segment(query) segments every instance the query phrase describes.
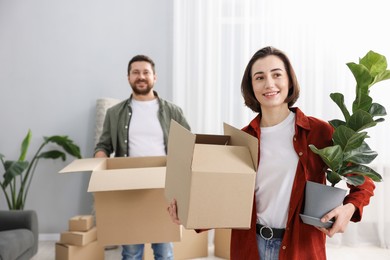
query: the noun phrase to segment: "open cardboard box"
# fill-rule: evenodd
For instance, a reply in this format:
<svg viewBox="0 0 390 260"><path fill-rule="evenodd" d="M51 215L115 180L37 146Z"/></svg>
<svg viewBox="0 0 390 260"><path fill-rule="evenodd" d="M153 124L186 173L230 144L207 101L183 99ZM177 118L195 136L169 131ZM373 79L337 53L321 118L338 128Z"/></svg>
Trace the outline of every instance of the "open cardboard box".
<svg viewBox="0 0 390 260"><path fill-rule="evenodd" d="M115 158L93 158L76 160L60 171L60 173L92 171L89 183L88 192L93 192L95 205L97 233L98 241L100 245L114 245L148 243L156 243L180 241L181 235L180 226L173 223L170 218L166 210L168 203L165 198L164 194L166 167L166 156L160 156L158 157L147 157L131 158L127 157Z"/></svg>
<svg viewBox="0 0 390 260"><path fill-rule="evenodd" d="M258 156L258 140L252 136L227 124L224 124L224 135L208 135L194 134L172 120L169 134L165 194L168 200L176 199L178 207L178 216L183 226L188 229L219 228L249 228L251 221Z"/></svg>

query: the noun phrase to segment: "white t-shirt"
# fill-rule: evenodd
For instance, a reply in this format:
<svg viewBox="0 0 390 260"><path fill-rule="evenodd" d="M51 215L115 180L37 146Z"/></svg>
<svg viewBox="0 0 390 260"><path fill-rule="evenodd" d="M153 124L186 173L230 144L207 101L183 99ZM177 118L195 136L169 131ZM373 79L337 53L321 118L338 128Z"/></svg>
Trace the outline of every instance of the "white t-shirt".
<svg viewBox="0 0 390 260"><path fill-rule="evenodd" d="M298 160L298 156L295 151L293 145L293 139L295 132L295 114L291 111L289 116L283 121L277 125L270 127L262 127L260 141L260 157L258 171L256 178L255 192L257 212L257 221L262 224L275 228L285 228L287 223L288 211L292 187L295 176Z"/></svg>
<svg viewBox="0 0 390 260"><path fill-rule="evenodd" d="M158 117L159 104L157 98L150 101L138 101L133 99L131 100L132 114L129 127L129 157L156 156L162 156L166 155L165 149L163 132Z"/></svg>

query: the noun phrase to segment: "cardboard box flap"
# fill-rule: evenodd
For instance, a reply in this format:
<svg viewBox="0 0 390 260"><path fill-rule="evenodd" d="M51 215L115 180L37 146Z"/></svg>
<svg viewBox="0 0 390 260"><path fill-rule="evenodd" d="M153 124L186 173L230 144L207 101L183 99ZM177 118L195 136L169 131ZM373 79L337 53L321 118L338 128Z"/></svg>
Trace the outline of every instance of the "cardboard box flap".
<svg viewBox="0 0 390 260"><path fill-rule="evenodd" d="M104 162L108 159L106 158L89 158L85 159L77 159L75 160L60 171L59 173L83 172L90 172L96 169L101 168L105 168L106 163Z"/></svg>
<svg viewBox="0 0 390 260"><path fill-rule="evenodd" d="M152 167L136 168L136 172L131 169L121 169L94 171L90 179L88 190L88 192L116 191L123 190L151 189L164 188L165 184L165 176L166 167Z"/></svg>
<svg viewBox="0 0 390 260"><path fill-rule="evenodd" d="M230 136L230 145L237 146L245 146L249 148L251 155L254 169L257 171L258 163L258 139L254 137L243 131L233 127L225 123L224 124L224 134Z"/></svg>
<svg viewBox="0 0 390 260"><path fill-rule="evenodd" d="M221 146L213 145L197 144L195 147L193 157L192 169L194 172L235 173L255 173L254 170L250 152L247 147L239 146Z"/></svg>
<svg viewBox="0 0 390 260"><path fill-rule="evenodd" d="M192 133L175 121L171 120L168 142L168 147L166 181L165 196L170 201L174 198L182 198L182 201L178 201L178 207L183 209L183 212L188 212L188 208L189 194L185 188L190 186L191 178L191 172L192 156L195 144L196 135ZM167 187L177 187L177 189L173 188L167 190ZM178 175L174 174L176 173L181 173Z"/></svg>

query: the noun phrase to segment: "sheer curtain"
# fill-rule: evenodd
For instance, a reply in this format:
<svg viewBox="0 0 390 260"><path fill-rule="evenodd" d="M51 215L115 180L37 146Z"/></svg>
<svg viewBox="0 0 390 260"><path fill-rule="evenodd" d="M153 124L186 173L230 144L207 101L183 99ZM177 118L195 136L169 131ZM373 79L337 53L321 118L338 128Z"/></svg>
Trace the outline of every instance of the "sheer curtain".
<svg viewBox="0 0 390 260"><path fill-rule="evenodd" d="M328 1L290 0L185 0L174 0L174 43L173 98L184 110L194 132L222 134L222 123L226 122L239 128L244 126L256 115L244 106L240 90L241 79L245 66L255 51L265 46L272 45L286 52L290 58L296 71L301 87L301 95L296 105L306 113L326 120L342 116L337 107L329 97L332 92L351 93L346 95L346 102L349 108L354 96L355 80L345 63L356 62L370 50L383 54L390 60L390 38L387 34L389 21L389 5L386 0L373 0L369 2L361 0ZM390 128L390 118L371 132L372 138L369 145L380 154L376 160L376 167L386 180L377 185L376 193L369 206L365 208L363 220L360 224L350 224L346 233L342 235L337 235L328 242L334 244L390 246L390 207L386 207L390 201L390 150L390 140L384 132ZM390 80L374 86L371 91L374 100L383 105L390 111Z"/></svg>

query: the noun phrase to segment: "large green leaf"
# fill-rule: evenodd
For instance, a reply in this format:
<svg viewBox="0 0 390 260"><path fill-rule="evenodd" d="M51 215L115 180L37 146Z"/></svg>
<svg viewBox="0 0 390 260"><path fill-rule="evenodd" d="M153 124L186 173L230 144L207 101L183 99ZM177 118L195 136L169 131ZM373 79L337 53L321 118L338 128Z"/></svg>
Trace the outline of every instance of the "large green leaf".
<svg viewBox="0 0 390 260"><path fill-rule="evenodd" d="M359 132L365 129L372 127L376 125L376 123L373 119L371 114L360 109L353 113L346 125L348 127L357 132Z"/></svg>
<svg viewBox="0 0 390 260"><path fill-rule="evenodd" d="M387 69L387 62L385 56L379 54L371 50L370 50L364 57L360 59L359 64L360 64L366 67L372 76L375 76L381 73Z"/></svg>
<svg viewBox="0 0 390 260"><path fill-rule="evenodd" d="M333 185L331 186L335 186L338 182L342 180L340 175L333 171L329 170L327 172L326 170L326 174L327 180Z"/></svg>
<svg viewBox="0 0 390 260"><path fill-rule="evenodd" d="M353 113L354 113L358 110L363 110L368 112L371 107L372 103L372 99L369 95L362 93L360 97L359 98L354 100L352 108Z"/></svg>
<svg viewBox="0 0 390 260"><path fill-rule="evenodd" d="M387 71L384 71L376 76L372 84L371 85L371 86L376 83L381 81L390 79L390 70L385 70Z"/></svg>
<svg viewBox="0 0 390 260"><path fill-rule="evenodd" d="M364 176L360 175L352 175L350 176L345 176L344 179L347 183L352 185L357 186L362 185L365 181L365 180Z"/></svg>
<svg viewBox="0 0 390 260"><path fill-rule="evenodd" d="M348 122L350 115L350 114L344 102L344 98L343 94L339 93L332 93L331 92L330 97L338 106L342 112L344 116L346 122L347 120Z"/></svg>
<svg viewBox="0 0 390 260"><path fill-rule="evenodd" d="M342 163L343 156L343 152L340 146L338 145L326 147L322 149L317 149L314 145L310 144L309 147L313 152L319 155L328 167L334 171L337 171L340 166Z"/></svg>
<svg viewBox="0 0 390 260"><path fill-rule="evenodd" d="M377 103L372 103L372 105L369 110L369 114L370 113L372 117L379 116L383 116L387 115L386 108L381 105Z"/></svg>
<svg viewBox="0 0 390 260"><path fill-rule="evenodd" d="M381 182L382 180L382 176L370 167L363 165L353 165L355 166L351 166L344 168L342 172L340 172L340 174L346 177L350 174L366 176L370 178L374 181L377 182Z"/></svg>
<svg viewBox="0 0 390 260"><path fill-rule="evenodd" d="M19 161L23 161L25 160L29 145L30 145L30 143L32 135L31 130L28 130L28 132L26 136L22 142L21 147L21 153L19 159Z"/></svg>
<svg viewBox="0 0 390 260"><path fill-rule="evenodd" d="M75 144L74 145L73 141L66 136L60 136L56 135L58 136L44 137L44 138L46 142L51 142L55 143L63 148L66 152L75 157L80 158L81 158L80 148Z"/></svg>
<svg viewBox="0 0 390 260"><path fill-rule="evenodd" d="M346 122L343 121L338 119L333 119L335 120L331 120L330 119L329 124L331 124L334 129L335 129L340 126L342 125L346 125Z"/></svg>
<svg viewBox="0 0 390 260"><path fill-rule="evenodd" d="M360 164L368 164L370 163L377 157L378 153L370 149L371 148L367 145L368 144L364 142L361 146L356 149L349 151L344 154L344 161L345 161L349 163Z"/></svg>
<svg viewBox="0 0 390 260"><path fill-rule="evenodd" d="M349 62L351 63L347 63L347 65L353 74L357 83L356 90L356 97L359 98L363 94L368 95L368 87L371 83L373 81L373 77L371 76L370 72L367 68L367 67L361 64L355 64L357 63Z"/></svg>
<svg viewBox="0 0 390 260"><path fill-rule="evenodd" d="M66 154L63 152L56 150L50 150L52 151L47 151L40 154L39 154L38 158L54 159L61 158L64 162L66 159Z"/></svg>
<svg viewBox="0 0 390 260"><path fill-rule="evenodd" d="M5 161L4 166L5 170L3 184L3 188L7 187L12 181L15 177L22 174L24 170L28 168L29 162L27 161Z"/></svg>
<svg viewBox="0 0 390 260"><path fill-rule="evenodd" d="M345 126L341 126L337 128L333 134L333 140L334 144L339 145L344 152L347 152L357 148L360 147L367 135L367 132L364 132L358 133L349 128Z"/></svg>

